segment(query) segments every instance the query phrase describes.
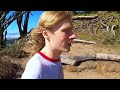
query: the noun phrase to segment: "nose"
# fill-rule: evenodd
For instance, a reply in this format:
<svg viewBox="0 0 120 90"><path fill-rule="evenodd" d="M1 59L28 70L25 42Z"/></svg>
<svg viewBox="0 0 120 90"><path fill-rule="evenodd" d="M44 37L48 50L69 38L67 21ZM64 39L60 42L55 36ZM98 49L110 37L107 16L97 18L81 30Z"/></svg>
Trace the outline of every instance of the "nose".
<svg viewBox="0 0 120 90"><path fill-rule="evenodd" d="M76 39L77 37L78 36L74 33L72 33L70 37L70 39Z"/></svg>

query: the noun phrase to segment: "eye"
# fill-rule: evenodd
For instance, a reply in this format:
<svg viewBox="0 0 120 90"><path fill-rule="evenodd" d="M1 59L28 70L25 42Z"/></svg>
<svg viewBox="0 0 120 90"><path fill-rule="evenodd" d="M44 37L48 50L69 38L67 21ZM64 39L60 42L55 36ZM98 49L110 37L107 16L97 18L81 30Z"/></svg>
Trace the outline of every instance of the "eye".
<svg viewBox="0 0 120 90"><path fill-rule="evenodd" d="M69 35L73 34L73 31L71 30L65 30L65 32L64 30L65 34Z"/></svg>
<svg viewBox="0 0 120 90"><path fill-rule="evenodd" d="M66 29L62 30L63 32L68 33L69 31L69 29Z"/></svg>
<svg viewBox="0 0 120 90"><path fill-rule="evenodd" d="M68 27L70 28L65 28L62 30L65 34L69 35L73 33L72 29L73 31L73 27Z"/></svg>
<svg viewBox="0 0 120 90"><path fill-rule="evenodd" d="M70 34L71 30L67 30L66 33L66 34Z"/></svg>

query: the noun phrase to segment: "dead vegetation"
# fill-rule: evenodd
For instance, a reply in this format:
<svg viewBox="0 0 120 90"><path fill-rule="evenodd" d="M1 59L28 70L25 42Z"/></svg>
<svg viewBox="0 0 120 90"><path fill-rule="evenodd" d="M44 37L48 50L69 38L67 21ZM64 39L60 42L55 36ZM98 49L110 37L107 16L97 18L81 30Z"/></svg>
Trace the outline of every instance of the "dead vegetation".
<svg viewBox="0 0 120 90"><path fill-rule="evenodd" d="M16 43L12 44L11 46L7 46L7 47L1 50L0 51L0 79L14 79L21 76L22 75L18 72L21 72L23 70L22 66L20 62L21 62L21 58L29 57L28 56L28 54L24 51L22 50L23 46L24 45L19 45Z"/></svg>
<svg viewBox="0 0 120 90"><path fill-rule="evenodd" d="M19 73L18 72L22 70L21 65L14 61L17 61L12 59L15 59L8 56L3 56L1 57L0 58L0 79L14 79L18 77L19 75Z"/></svg>

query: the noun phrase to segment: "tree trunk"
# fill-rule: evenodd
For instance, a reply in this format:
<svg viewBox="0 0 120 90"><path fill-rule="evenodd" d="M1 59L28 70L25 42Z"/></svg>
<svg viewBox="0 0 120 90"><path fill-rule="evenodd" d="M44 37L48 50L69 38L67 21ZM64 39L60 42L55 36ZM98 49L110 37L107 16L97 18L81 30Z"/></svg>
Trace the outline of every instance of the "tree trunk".
<svg viewBox="0 0 120 90"><path fill-rule="evenodd" d="M4 40L3 42L4 34L3 36L3 31L0 27L0 48L4 46Z"/></svg>
<svg viewBox="0 0 120 90"><path fill-rule="evenodd" d="M24 37L27 33L28 23L30 11L26 13L25 18L23 30L23 35Z"/></svg>
<svg viewBox="0 0 120 90"><path fill-rule="evenodd" d="M27 33L28 23L30 11L26 12L25 15L24 24L22 25L23 20L23 16L24 15L20 16L21 17L17 19L17 24L19 29L20 37L20 38L26 35ZM20 13L21 13L21 12L20 11Z"/></svg>
<svg viewBox="0 0 120 90"><path fill-rule="evenodd" d="M95 54L80 56L72 56L74 57L71 56L61 55L61 61L63 64L74 65L75 66L80 64L80 62L91 60L95 60L104 61L113 61L120 62L120 55L111 54L103 53L95 53Z"/></svg>
<svg viewBox="0 0 120 90"><path fill-rule="evenodd" d="M89 41L77 39L74 39L73 42L76 43L80 43L93 44L97 44L97 43L93 41Z"/></svg>
<svg viewBox="0 0 120 90"><path fill-rule="evenodd" d="M22 33L22 26L21 28L22 19L23 15L22 15L18 18L17 19L17 23L20 35L21 37ZM21 13L20 11L19 14Z"/></svg>
<svg viewBox="0 0 120 90"><path fill-rule="evenodd" d="M4 42L4 37L3 33L5 29L6 28L2 27L2 25L5 21L6 15L10 12L8 11L1 11L0 14L0 47L4 47L5 43Z"/></svg>

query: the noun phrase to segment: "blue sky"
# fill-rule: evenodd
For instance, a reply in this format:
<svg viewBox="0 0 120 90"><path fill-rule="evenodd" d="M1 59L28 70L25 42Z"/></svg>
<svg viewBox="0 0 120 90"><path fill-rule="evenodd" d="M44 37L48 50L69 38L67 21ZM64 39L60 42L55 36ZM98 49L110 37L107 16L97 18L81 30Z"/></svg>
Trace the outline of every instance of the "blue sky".
<svg viewBox="0 0 120 90"><path fill-rule="evenodd" d="M31 28L36 28L39 20L40 16L44 11L31 11L30 18L29 16L28 29L28 33ZM7 39L15 38L17 38L21 35L19 35L18 27L16 21L16 20L10 24L7 29L7 37L6 35ZM10 13L5 17L8 18L9 16L10 15L15 11L10 11ZM78 11L81 12L85 12L83 11Z"/></svg>
<svg viewBox="0 0 120 90"><path fill-rule="evenodd" d="M28 31L32 28L33 28L37 27L38 21L40 17L40 15L45 11L31 11L30 17L29 18L28 27ZM19 36L18 26L17 25L16 20L9 25L11 26L8 26L7 31L7 38L18 38ZM15 11L11 11L6 17L7 17L13 13ZM32 14L32 15L31 16L31 14Z"/></svg>

